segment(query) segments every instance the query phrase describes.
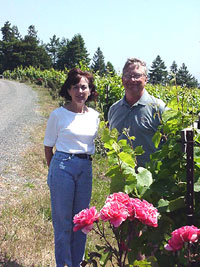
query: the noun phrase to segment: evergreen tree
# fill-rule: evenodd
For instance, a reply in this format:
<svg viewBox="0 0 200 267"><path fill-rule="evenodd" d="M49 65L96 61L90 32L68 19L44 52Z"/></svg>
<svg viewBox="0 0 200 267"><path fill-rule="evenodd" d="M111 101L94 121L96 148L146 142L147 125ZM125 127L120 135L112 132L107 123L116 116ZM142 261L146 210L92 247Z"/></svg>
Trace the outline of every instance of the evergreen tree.
<svg viewBox="0 0 200 267"><path fill-rule="evenodd" d="M68 69L70 69L79 66L80 61L81 62L85 65L88 66L90 61L88 52L87 51L84 40L80 34L78 34L74 36L71 41L67 40L67 44L66 45L66 40L64 40L64 45L60 47L58 54L58 56L57 67L60 69L64 69L65 67Z"/></svg>
<svg viewBox="0 0 200 267"><path fill-rule="evenodd" d="M18 27L14 25L12 28L13 34L15 39L20 40L22 39L21 34L19 32Z"/></svg>
<svg viewBox="0 0 200 267"><path fill-rule="evenodd" d="M30 66L41 67L42 69L51 67L51 59L42 45L39 45L39 41L37 37L37 31L36 33L35 28L32 24L28 30L28 34L22 39L20 35L17 27L15 26L11 27L10 23L6 22L2 28L1 28L3 39L0 43L0 71L1 73L6 70L12 70L18 66Z"/></svg>
<svg viewBox="0 0 200 267"><path fill-rule="evenodd" d="M168 80L169 80L171 84L176 84L176 78L178 70L178 67L175 61L173 61L171 66L170 67L170 71L168 76Z"/></svg>
<svg viewBox="0 0 200 267"><path fill-rule="evenodd" d="M78 65L79 65L80 60L81 61L86 65L88 66L90 61L89 56L89 55L85 46L84 40L80 34L76 34L72 39L70 43L69 41L68 48L68 60L67 64L68 68L72 68Z"/></svg>
<svg viewBox="0 0 200 267"><path fill-rule="evenodd" d="M63 70L66 66L66 61L68 50L68 46L69 40L64 39L63 38L61 42L60 42L58 51L57 55L56 68L61 69L59 70Z"/></svg>
<svg viewBox="0 0 200 267"><path fill-rule="evenodd" d="M37 32L34 25L30 25L28 28L28 36L34 38L35 38L36 41L38 39L37 34Z"/></svg>
<svg viewBox="0 0 200 267"><path fill-rule="evenodd" d="M101 76L106 73L106 68L103 54L100 48L101 47L98 47L96 52L95 53L93 57L93 62L91 66L91 69L95 72L97 72L97 70L100 76Z"/></svg>
<svg viewBox="0 0 200 267"><path fill-rule="evenodd" d="M58 39L55 34L54 34L52 38L50 38L50 42L46 45L46 49L51 57L52 59L53 67L57 66L56 65L58 50L60 45L59 41L59 37Z"/></svg>
<svg viewBox="0 0 200 267"><path fill-rule="evenodd" d="M106 65L106 74L115 75L116 72L115 71L114 67L110 61L108 61Z"/></svg>
<svg viewBox="0 0 200 267"><path fill-rule="evenodd" d="M30 66L39 67L42 69L47 69L51 67L52 65L50 56L48 54L45 49L45 46L39 44L39 40L37 36L37 32L34 25L30 25L28 29L28 34L26 35L22 41L22 44L24 52L24 61L22 65L25 66Z"/></svg>
<svg viewBox="0 0 200 267"><path fill-rule="evenodd" d="M8 20L1 29L2 35L2 41L0 41L0 70L1 74L4 70L10 69L11 70L15 68L19 62L19 61L17 57L17 53L19 49L19 40L15 37L15 33L13 28L12 28L10 23Z"/></svg>
<svg viewBox="0 0 200 267"><path fill-rule="evenodd" d="M177 74L178 68L178 67L175 61L173 61L171 67L170 65L170 70L173 74Z"/></svg>
<svg viewBox="0 0 200 267"><path fill-rule="evenodd" d="M167 81L167 77L168 73L166 69L165 63L164 62L159 55L158 55L154 61L152 63L151 69L149 71L149 82L153 84L165 84Z"/></svg>
<svg viewBox="0 0 200 267"><path fill-rule="evenodd" d="M14 37L14 33L12 27L11 29L11 24L8 20L1 29L2 35L2 40L6 42L12 41L12 40Z"/></svg>
<svg viewBox="0 0 200 267"><path fill-rule="evenodd" d="M177 85L179 85L183 87L185 86L189 88L196 87L198 87L198 82L189 72L186 65L183 63L181 67L178 70L176 77L176 81Z"/></svg>

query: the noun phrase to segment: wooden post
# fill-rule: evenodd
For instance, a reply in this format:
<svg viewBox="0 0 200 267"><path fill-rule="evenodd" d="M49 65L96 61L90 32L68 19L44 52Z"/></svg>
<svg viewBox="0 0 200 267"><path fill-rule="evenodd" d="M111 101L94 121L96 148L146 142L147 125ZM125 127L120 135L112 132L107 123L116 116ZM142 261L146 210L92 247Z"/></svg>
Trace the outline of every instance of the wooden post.
<svg viewBox="0 0 200 267"><path fill-rule="evenodd" d="M108 107L109 100L109 95L110 85L107 85L106 88L106 116L105 120L109 119L108 118L109 105Z"/></svg>
<svg viewBox="0 0 200 267"><path fill-rule="evenodd" d="M189 225L193 225L194 219L194 154L194 149L193 134L193 130L191 129L186 129L182 131L181 132L182 142L184 145L184 152L186 153L187 159L187 184L186 203L187 223Z"/></svg>

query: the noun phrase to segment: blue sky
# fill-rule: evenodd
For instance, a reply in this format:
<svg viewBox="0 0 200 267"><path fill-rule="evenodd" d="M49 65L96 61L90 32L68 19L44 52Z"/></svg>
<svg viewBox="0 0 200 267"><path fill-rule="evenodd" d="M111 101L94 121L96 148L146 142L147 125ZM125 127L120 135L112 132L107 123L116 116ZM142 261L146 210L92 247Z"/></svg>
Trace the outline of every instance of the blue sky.
<svg viewBox="0 0 200 267"><path fill-rule="evenodd" d="M177 63L179 68L184 62L191 73L200 81L200 0L102 0L100 1L90 0L7 0L0 0L0 28L7 21L17 26L22 36L27 35L27 30L30 25L34 25L38 33L38 37L46 44L54 34L58 37L71 39L75 34L80 33L84 40L91 59L99 46L104 54L105 62L110 61L114 66L117 71L121 72L125 62L128 57L137 57L147 62L148 68L159 54L169 70L174 59Z"/></svg>

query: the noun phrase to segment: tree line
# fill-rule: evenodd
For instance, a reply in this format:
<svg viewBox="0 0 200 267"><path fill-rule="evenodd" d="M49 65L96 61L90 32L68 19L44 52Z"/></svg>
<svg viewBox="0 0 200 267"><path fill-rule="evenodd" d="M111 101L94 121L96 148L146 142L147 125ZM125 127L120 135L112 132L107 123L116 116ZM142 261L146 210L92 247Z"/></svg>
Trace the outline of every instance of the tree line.
<svg viewBox="0 0 200 267"><path fill-rule="evenodd" d="M0 73L2 73L6 70L13 70L19 66L26 67L31 66L39 68L42 70L53 68L59 70L70 69L80 65L80 62L92 71L99 74L100 76L107 75L114 75L116 72L113 65L110 61L106 62L103 53L99 46L94 54L92 60L89 56L83 37L79 34L74 35L71 40L63 37L62 40L54 34L47 44L45 44L41 41L39 39L34 25L29 25L26 36L22 37L17 26L11 26L10 22L6 21L1 29L2 35L2 40L0 40ZM148 79L151 84L165 84L169 83L189 87L197 87L199 82L190 74L184 62L179 69L175 61L174 60L168 72L164 62L159 55L158 55L152 64L148 74Z"/></svg>

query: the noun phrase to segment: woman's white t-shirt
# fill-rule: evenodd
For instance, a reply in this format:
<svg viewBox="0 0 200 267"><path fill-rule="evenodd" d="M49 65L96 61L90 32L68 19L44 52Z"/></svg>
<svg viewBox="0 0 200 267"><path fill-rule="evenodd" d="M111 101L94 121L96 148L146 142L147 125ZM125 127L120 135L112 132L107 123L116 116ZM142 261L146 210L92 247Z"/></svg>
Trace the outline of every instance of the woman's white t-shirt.
<svg viewBox="0 0 200 267"><path fill-rule="evenodd" d="M52 112L48 120L45 134L44 143L45 146L53 147L56 146L56 150L68 153L76 154L81 153L94 154L95 150L94 140L97 134L99 122L99 113L92 108L88 108L88 112L82 113L75 113L70 111L63 107L59 107Z"/></svg>

